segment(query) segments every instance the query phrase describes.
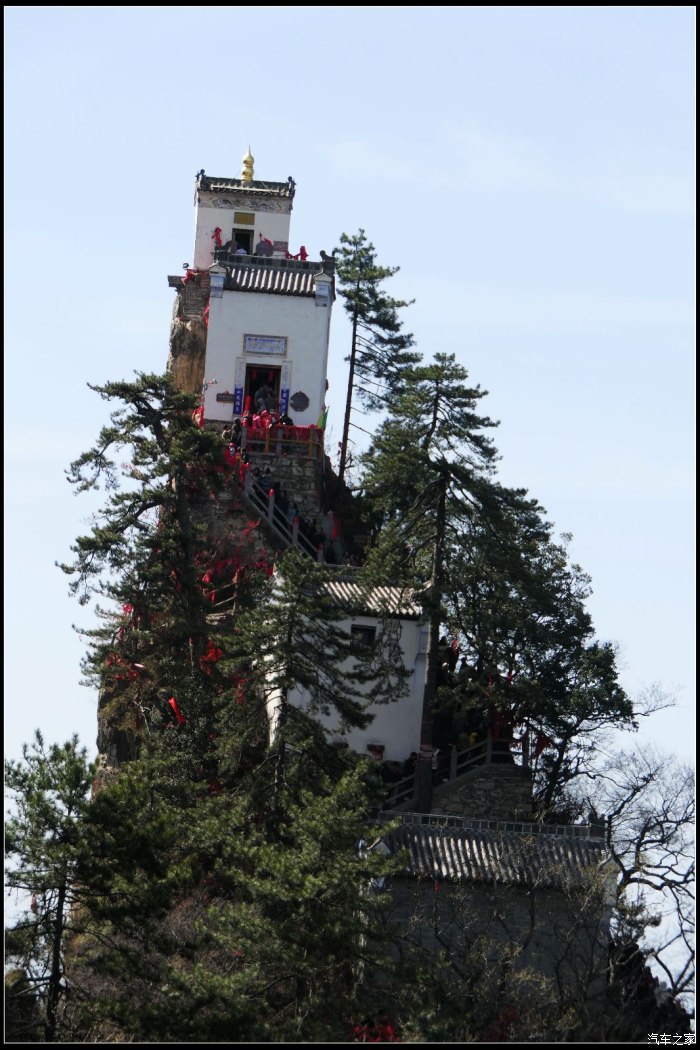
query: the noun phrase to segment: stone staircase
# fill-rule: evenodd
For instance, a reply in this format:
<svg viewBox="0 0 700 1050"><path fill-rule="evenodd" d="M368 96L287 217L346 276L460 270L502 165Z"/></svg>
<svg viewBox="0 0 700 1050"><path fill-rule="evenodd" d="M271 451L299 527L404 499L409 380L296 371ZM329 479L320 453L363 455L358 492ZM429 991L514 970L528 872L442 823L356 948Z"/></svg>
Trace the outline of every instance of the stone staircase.
<svg viewBox="0 0 700 1050"><path fill-rule="evenodd" d="M459 750L454 746L445 754L440 756L434 778L432 812L465 812L472 800L479 811L482 807L482 796L485 792L492 800L501 793L509 797L506 807L510 813L531 810L531 774L527 766L517 763L513 754L499 747L499 742L489 737L465 749ZM381 810L403 811L411 809L415 803L416 789L416 776L413 774L388 786ZM473 781L489 781L483 791Z"/></svg>

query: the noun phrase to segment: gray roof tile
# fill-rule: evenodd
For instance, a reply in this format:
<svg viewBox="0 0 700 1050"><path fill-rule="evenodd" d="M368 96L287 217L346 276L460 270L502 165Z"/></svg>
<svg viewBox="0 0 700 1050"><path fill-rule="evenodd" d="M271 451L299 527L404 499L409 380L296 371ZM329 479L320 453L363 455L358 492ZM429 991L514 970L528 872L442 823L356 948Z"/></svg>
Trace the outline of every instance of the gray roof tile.
<svg viewBox="0 0 700 1050"><path fill-rule="evenodd" d="M323 270L320 263L316 270L269 266L249 265L232 266L229 271L230 275L226 285L228 289L243 291L313 297L315 293L314 277Z"/></svg>
<svg viewBox="0 0 700 1050"><path fill-rule="evenodd" d="M411 599L410 593L404 588L393 586L364 587L341 576L336 580L327 581L324 585L325 590L335 602L359 614L376 615L386 614L406 619L418 619L421 615L421 607Z"/></svg>
<svg viewBox="0 0 700 1050"><path fill-rule="evenodd" d="M600 867L609 857L604 841L571 836L540 834L533 835L499 830L479 830L467 827L442 827L435 824L425 825L405 821L400 827L386 835L386 842L394 852L402 848L408 849L407 875L451 882L494 882L508 884L556 886L573 877L580 877L586 869Z"/></svg>

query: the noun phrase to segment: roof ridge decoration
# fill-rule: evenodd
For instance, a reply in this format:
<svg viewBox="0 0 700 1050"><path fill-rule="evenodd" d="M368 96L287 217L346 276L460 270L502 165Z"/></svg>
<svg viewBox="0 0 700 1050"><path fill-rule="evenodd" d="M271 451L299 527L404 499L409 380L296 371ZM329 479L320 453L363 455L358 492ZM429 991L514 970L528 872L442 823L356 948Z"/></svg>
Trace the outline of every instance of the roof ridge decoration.
<svg viewBox="0 0 700 1050"><path fill-rule="evenodd" d="M285 198L290 200L294 199L296 182L291 176L284 182L251 179L248 180L242 177L220 177L207 175L202 172L197 175L196 187L199 191L225 193L245 192L247 195L266 197L272 196Z"/></svg>
<svg viewBox="0 0 700 1050"><path fill-rule="evenodd" d="M379 820L388 822L399 819L403 825L431 827L438 832L444 832L457 830L501 833L509 835L517 835L605 841L606 836L604 826L587 824L577 825L543 824L525 820L479 817L467 817L449 814L430 814L400 811L385 811L380 814Z"/></svg>
<svg viewBox="0 0 700 1050"><path fill-rule="evenodd" d="M243 157L242 161L241 180L246 183L252 183L254 176L254 159L249 145L247 154Z"/></svg>

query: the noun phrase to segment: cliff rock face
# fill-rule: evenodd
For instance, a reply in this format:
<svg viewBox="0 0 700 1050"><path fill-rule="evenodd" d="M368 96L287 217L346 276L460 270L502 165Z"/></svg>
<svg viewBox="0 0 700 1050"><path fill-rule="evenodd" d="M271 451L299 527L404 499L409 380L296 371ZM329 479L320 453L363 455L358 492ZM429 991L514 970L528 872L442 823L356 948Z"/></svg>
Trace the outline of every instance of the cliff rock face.
<svg viewBox="0 0 700 1050"><path fill-rule="evenodd" d="M136 730L135 720L131 717L132 725L127 724L131 710L131 705L127 697L113 691L102 690L98 699L97 731L97 747L100 759L100 769L105 770L115 768L137 757L139 749L139 739Z"/></svg>
<svg viewBox="0 0 700 1050"><path fill-rule="evenodd" d="M179 297L175 304L171 326L167 371L172 374L180 389L187 393L200 394L204 380L206 340L206 327L202 318L189 319L178 314Z"/></svg>

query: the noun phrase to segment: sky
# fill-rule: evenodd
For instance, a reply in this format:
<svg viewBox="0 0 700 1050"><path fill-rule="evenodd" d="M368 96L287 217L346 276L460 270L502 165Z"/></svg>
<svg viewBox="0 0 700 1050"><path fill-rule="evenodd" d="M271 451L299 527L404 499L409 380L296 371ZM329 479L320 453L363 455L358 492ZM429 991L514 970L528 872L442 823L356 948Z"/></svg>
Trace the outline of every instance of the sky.
<svg viewBox="0 0 700 1050"><path fill-rule="evenodd" d="M5 755L16 760L38 727L50 743L76 734L94 757L97 695L81 684L82 630L94 623L91 609L78 606L55 562L70 560L70 546L100 507L99 497L74 495L63 472L95 439L110 409L87 385L165 371L173 296L166 275L180 274L193 249L195 173L237 178L250 145L257 180L296 181L289 250L305 245L312 259L363 227L383 265L400 267L386 291L413 302L402 317L427 362L438 351L454 352L473 383L490 392L479 407L496 419L501 481L526 488L545 508L558 533L572 533L571 556L593 579L589 607L599 639L619 645L622 684L635 699L656 687L678 703L644 724L635 739L693 763L695 754L695 101L694 7L20 7L5 8ZM340 437L347 379L348 325L337 301L331 326L328 443L332 452Z"/></svg>

